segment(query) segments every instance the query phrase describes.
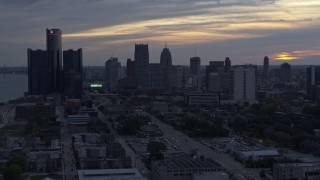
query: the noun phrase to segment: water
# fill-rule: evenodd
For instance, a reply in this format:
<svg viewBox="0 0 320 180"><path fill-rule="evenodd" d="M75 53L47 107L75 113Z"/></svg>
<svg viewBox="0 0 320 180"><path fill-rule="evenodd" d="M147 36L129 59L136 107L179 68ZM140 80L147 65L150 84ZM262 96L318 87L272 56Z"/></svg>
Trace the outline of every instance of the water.
<svg viewBox="0 0 320 180"><path fill-rule="evenodd" d="M15 99L21 97L23 97L25 91L26 93L28 89L28 79L27 75L15 75L7 74L5 79L4 77L3 79L3 74L1 74L0 79L0 102L5 102L9 100Z"/></svg>

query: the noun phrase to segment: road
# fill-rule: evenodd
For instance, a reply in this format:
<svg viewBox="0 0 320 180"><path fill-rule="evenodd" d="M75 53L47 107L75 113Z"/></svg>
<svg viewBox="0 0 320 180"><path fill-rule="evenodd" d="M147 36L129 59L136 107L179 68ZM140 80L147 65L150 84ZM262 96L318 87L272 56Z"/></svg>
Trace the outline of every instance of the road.
<svg viewBox="0 0 320 180"><path fill-rule="evenodd" d="M98 117L104 122L107 123L108 126L110 130L110 133L114 135L117 142L120 144L125 148L126 154L130 156L132 161L132 167L135 168L139 169L143 176L148 176L150 173L142 161L142 157L136 154L128 145L125 141L125 139L116 132L115 129L113 129L111 122L107 120L107 118L96 106L95 108L98 113Z"/></svg>
<svg viewBox="0 0 320 180"><path fill-rule="evenodd" d="M230 156L226 154L222 154L215 151L194 140L190 138L186 135L181 132L176 130L169 125L164 123L154 116L148 113L143 111L139 111L140 114L144 115L149 116L154 124L158 125L160 129L164 132L164 137L170 139L174 139L180 147L180 149L186 153L190 153L191 151L196 149L198 153L198 154L203 155L206 157L211 158L221 164L222 167L229 172L233 173L237 178L238 179L246 179L243 177L249 176L249 175L255 178L255 179L259 179L259 173L257 170L246 168L240 163L236 161Z"/></svg>
<svg viewBox="0 0 320 180"><path fill-rule="evenodd" d="M12 122L14 119L14 106L9 104L7 105L0 106L0 128L4 127L5 126L10 122Z"/></svg>
<svg viewBox="0 0 320 180"><path fill-rule="evenodd" d="M72 148L71 135L68 127L68 123L66 118L64 118L64 112L63 107L57 107L57 111L58 117L62 124L61 133L61 140L62 168L63 179L66 180L77 180L77 176L76 178L77 172L75 164L74 157L74 156Z"/></svg>

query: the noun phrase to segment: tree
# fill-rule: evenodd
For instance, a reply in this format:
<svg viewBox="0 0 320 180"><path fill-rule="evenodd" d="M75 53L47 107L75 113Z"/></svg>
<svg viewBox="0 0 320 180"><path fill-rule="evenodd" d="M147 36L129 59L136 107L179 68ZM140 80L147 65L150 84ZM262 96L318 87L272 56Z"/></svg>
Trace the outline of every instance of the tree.
<svg viewBox="0 0 320 180"><path fill-rule="evenodd" d="M15 165L19 167L21 171L25 171L27 167L27 162L25 158L20 156L18 156L10 158L6 165L6 166L10 166Z"/></svg>
<svg viewBox="0 0 320 180"><path fill-rule="evenodd" d="M4 179L7 180L19 180L22 173L22 171L18 165L9 165L11 166L6 166L3 170L2 172L3 176Z"/></svg>
<svg viewBox="0 0 320 180"><path fill-rule="evenodd" d="M167 150L167 148L165 144L161 142L155 141L150 141L148 144L148 145L147 149L150 154L157 154L162 152L163 151Z"/></svg>

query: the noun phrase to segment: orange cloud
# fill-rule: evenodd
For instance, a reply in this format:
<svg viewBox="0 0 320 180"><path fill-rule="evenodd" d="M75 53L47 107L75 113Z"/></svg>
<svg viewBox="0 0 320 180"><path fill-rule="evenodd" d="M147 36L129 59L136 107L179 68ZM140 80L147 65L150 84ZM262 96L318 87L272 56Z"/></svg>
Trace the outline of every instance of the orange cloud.
<svg viewBox="0 0 320 180"><path fill-rule="evenodd" d="M288 52L284 52L276 53L272 55L273 59L283 61L288 61L292 60L303 59L308 56L313 56L320 55L320 50L295 50L297 51Z"/></svg>

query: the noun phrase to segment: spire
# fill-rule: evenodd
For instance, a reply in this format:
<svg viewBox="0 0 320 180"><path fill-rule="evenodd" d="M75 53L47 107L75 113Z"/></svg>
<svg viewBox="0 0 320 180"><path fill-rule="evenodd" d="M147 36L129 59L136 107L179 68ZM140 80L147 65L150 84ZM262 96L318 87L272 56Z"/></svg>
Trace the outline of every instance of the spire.
<svg viewBox="0 0 320 180"><path fill-rule="evenodd" d="M167 48L167 45L165 41L165 48Z"/></svg>

